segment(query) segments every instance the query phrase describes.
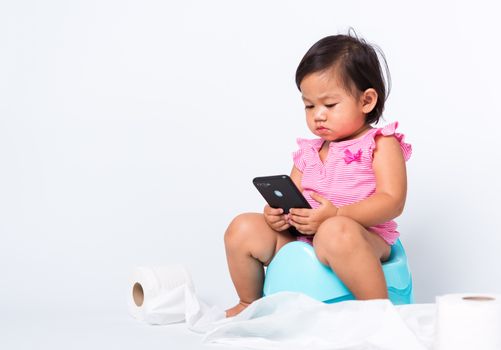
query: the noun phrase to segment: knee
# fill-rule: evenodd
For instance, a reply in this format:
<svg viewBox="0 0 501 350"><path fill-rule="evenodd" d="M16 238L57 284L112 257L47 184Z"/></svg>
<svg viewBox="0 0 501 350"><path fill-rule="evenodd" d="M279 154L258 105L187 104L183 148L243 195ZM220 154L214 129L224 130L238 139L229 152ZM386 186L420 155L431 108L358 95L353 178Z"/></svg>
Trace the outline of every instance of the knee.
<svg viewBox="0 0 501 350"><path fill-rule="evenodd" d="M253 227L252 222L253 214L249 213L244 213L237 216L232 220L227 229L224 235L225 246L228 247L234 246L235 247L241 246L251 234L253 230L252 227Z"/></svg>
<svg viewBox="0 0 501 350"><path fill-rule="evenodd" d="M317 256L324 264L328 264L328 258L341 257L350 254L357 249L363 239L364 239L357 223L353 220L349 218L340 216L336 216L328 219L321 224L315 235L313 243Z"/></svg>

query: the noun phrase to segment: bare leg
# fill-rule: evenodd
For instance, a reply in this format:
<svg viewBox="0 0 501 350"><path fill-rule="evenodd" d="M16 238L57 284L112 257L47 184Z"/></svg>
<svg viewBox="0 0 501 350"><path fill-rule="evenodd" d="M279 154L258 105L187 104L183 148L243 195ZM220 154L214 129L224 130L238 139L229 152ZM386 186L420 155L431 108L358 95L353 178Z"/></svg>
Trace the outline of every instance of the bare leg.
<svg viewBox="0 0 501 350"><path fill-rule="evenodd" d="M330 266L337 275L358 300L375 299L384 299L388 298L386 282L382 269L381 262L387 260L390 254L391 248L383 239L376 234L368 231L354 220L342 216L328 219L320 226L313 242L316 254L322 263Z"/></svg>
<svg viewBox="0 0 501 350"><path fill-rule="evenodd" d="M240 300L238 304L226 311L227 317L233 316L239 313L251 303L261 297L264 280L264 271L263 266L267 266L277 251L285 244L296 239L287 232L278 232L271 229L265 221L263 214L255 213L246 213L238 216L231 222L225 234L225 246L230 275Z"/></svg>

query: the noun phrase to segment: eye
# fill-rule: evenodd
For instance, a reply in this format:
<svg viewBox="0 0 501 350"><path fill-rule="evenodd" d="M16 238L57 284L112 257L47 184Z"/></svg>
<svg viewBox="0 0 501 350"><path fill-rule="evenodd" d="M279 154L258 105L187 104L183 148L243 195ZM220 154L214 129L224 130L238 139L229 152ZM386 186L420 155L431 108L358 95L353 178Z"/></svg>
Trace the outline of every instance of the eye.
<svg viewBox="0 0 501 350"><path fill-rule="evenodd" d="M306 104L305 109L311 109L315 107L312 105L307 105Z"/></svg>
<svg viewBox="0 0 501 350"><path fill-rule="evenodd" d="M333 103L335 104L328 104L324 105L328 108L331 108L337 105L337 103Z"/></svg>

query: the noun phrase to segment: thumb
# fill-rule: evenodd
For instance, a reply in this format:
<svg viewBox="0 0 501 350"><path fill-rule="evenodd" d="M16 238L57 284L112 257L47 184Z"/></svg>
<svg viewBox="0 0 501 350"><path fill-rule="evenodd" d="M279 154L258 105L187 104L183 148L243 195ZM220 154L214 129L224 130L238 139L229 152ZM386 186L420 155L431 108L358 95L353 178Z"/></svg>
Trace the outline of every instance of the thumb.
<svg viewBox="0 0 501 350"><path fill-rule="evenodd" d="M321 204L324 204L327 200L328 202L328 200L318 194L314 192L313 191L310 195L314 200Z"/></svg>

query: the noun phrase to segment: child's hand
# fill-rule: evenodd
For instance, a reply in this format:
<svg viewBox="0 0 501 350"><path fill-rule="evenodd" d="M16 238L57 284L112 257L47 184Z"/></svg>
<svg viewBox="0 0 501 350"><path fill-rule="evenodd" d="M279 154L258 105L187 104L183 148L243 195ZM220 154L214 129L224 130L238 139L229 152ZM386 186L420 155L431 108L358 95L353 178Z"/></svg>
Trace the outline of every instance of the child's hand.
<svg viewBox="0 0 501 350"><path fill-rule="evenodd" d="M264 218L267 223L273 230L278 231L284 231L290 227L288 215L283 214L283 209L279 208L272 208L267 204L264 208Z"/></svg>
<svg viewBox="0 0 501 350"><path fill-rule="evenodd" d="M311 193L311 197L321 205L315 209L302 209L298 208L290 209L290 218L289 223L293 226L300 232L307 235L312 235L316 233L320 224L328 218L336 215L338 210L330 201L315 193Z"/></svg>

